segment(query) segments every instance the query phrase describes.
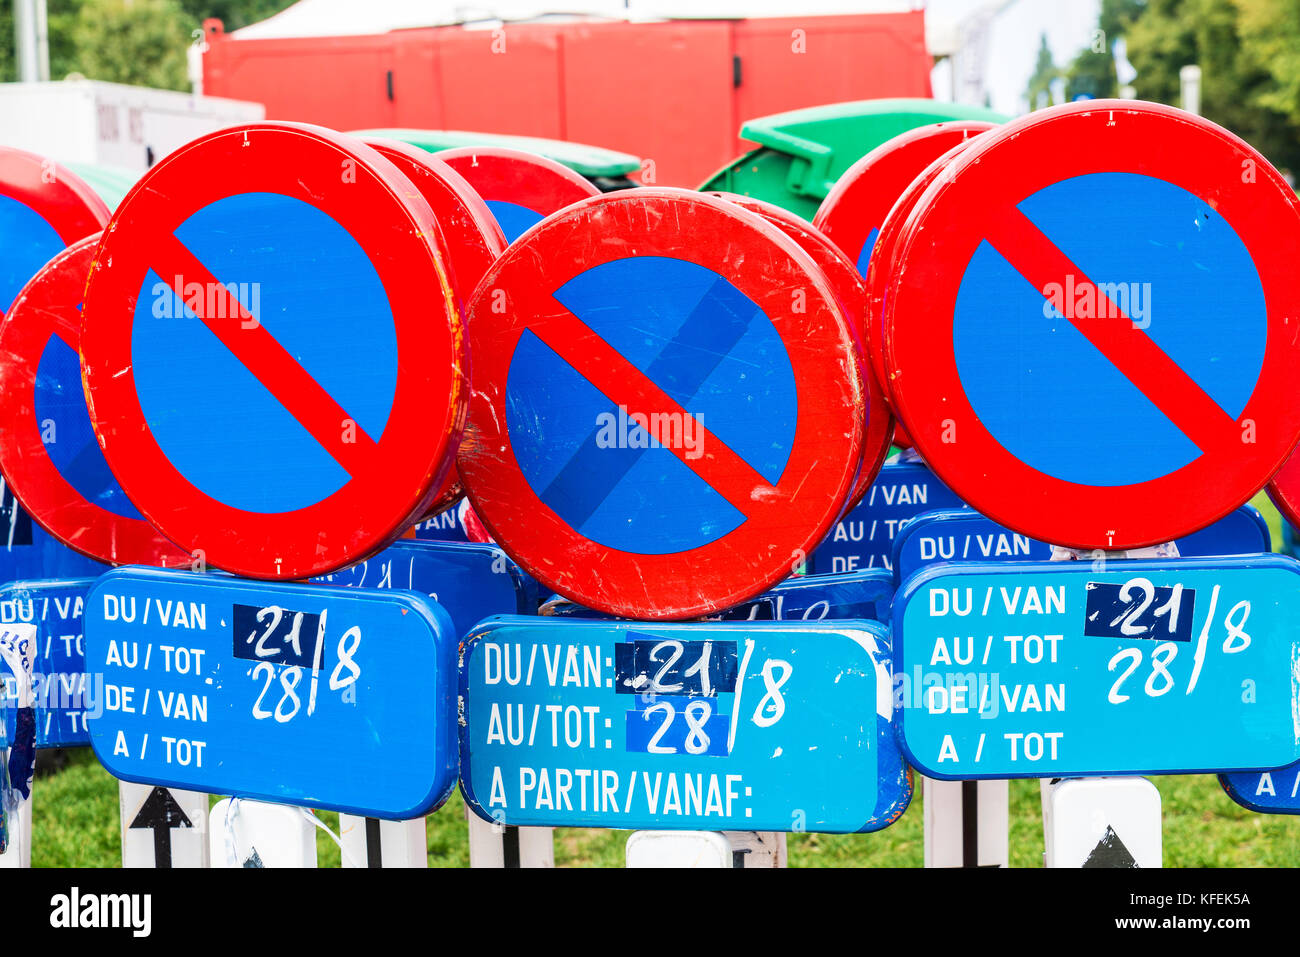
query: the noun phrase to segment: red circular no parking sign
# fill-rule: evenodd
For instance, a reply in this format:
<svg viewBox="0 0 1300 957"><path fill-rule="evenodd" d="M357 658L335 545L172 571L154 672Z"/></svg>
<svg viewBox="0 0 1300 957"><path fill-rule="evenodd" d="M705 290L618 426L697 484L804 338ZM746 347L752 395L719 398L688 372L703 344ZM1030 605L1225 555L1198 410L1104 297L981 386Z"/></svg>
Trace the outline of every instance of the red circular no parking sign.
<svg viewBox="0 0 1300 957"><path fill-rule="evenodd" d="M229 129L198 139L155 165L119 206L99 247L86 296L81 345L89 410L106 459L129 497L161 532L189 552L202 551L208 563L248 577L305 578L345 566L386 545L425 510L449 467L463 422L465 390L461 321L437 242L440 235L432 210L395 166L358 140L315 127L267 123Z"/></svg>
<svg viewBox="0 0 1300 957"><path fill-rule="evenodd" d="M426 151L402 142L379 138L369 138L364 141L399 168L411 181L430 205L438 222L450 263L450 278L463 314L464 305L479 281L506 246L504 235L485 202L463 177L444 162ZM463 490L454 466L444 479L426 513L426 518L438 514L462 498Z"/></svg>
<svg viewBox="0 0 1300 957"><path fill-rule="evenodd" d="M9 424L0 437L0 466L9 487L35 521L71 548L98 561L114 564L188 565L192 558L168 541L135 509L110 472L92 430L82 389L78 351L82 298L100 233L75 242L52 260L22 289L0 324L0 410L0 419Z"/></svg>
<svg viewBox="0 0 1300 957"><path fill-rule="evenodd" d="M574 171L548 158L519 150L497 147L460 147L437 152L436 156L461 174L486 203L500 226L508 243L512 242L543 218L564 207L599 194L597 187Z"/></svg>
<svg viewBox="0 0 1300 957"><path fill-rule="evenodd" d="M977 121L954 121L923 126L909 130L878 146L848 169L835 184L819 208L813 222L814 226L849 256L863 277L868 277L869 266L890 248L882 242L887 221L898 199L915 179L938 157L984 132L995 128L994 124ZM875 374L888 399L890 387L883 359L881 313L870 311L870 299L864 345Z"/></svg>
<svg viewBox="0 0 1300 957"><path fill-rule="evenodd" d="M824 536L844 505L861 459L864 411L853 338L829 280L795 242L761 218L729 202L685 190L641 189L594 198L553 216L506 252L477 288L468 323L472 360L470 415L458 464L473 506L498 543L541 583L585 605L631 618L689 618L734 605L783 578Z"/></svg>
<svg viewBox="0 0 1300 957"><path fill-rule="evenodd" d="M1300 342L1292 332L1300 301L1292 273L1300 255L1300 202L1281 176L1245 142L1203 119L1161 105L1125 101L1098 101L1041 111L978 138L943 170L917 201L897 250L905 268L891 288L884 343L895 405L924 459L956 494L989 517L1034 538L1070 547L1120 549L1168 541L1204 527L1246 501L1277 471L1300 437L1300 407L1292 399Z"/></svg>

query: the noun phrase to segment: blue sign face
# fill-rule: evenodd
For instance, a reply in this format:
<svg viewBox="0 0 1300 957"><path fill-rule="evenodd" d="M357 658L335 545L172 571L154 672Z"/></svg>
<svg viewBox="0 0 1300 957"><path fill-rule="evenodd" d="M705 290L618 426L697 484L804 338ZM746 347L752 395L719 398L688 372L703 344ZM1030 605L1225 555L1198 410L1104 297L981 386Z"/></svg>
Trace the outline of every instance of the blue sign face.
<svg viewBox="0 0 1300 957"><path fill-rule="evenodd" d="M423 815L444 801L456 779L455 670L456 641L448 615L436 604L416 593L254 581L130 567L109 572L96 581L86 598L85 635L87 670L104 676L102 713L89 719L91 743L99 760L113 775L125 780L337 810L367 816L400 819Z"/></svg>
<svg viewBox="0 0 1300 957"><path fill-rule="evenodd" d="M1257 772L1239 772L1220 775L1220 783L1229 797L1241 806L1259 813L1288 814L1300 814L1300 761L1288 766L1269 771Z"/></svg>
<svg viewBox="0 0 1300 957"><path fill-rule="evenodd" d="M901 582L918 570L933 562L964 561L1047 561L1051 558L1052 546L1012 531L968 508L924 512L908 524L895 539L893 549L894 580ZM1270 551L1269 530L1262 516L1252 506L1242 506L1211 526L1176 541L1180 557L1204 557L1261 554Z"/></svg>
<svg viewBox="0 0 1300 957"><path fill-rule="evenodd" d="M0 239L6 252L0 267L0 314L7 312L21 289L44 265L67 245L48 221L30 206L13 197L0 195Z"/></svg>
<svg viewBox="0 0 1300 957"><path fill-rule="evenodd" d="M372 588L403 589L419 592L431 598L446 611L452 622L454 636L460 636L480 620L498 614L535 614L538 606L537 584L498 548L492 545L439 543L406 540L398 542L369 559L342 571L314 579L317 583Z"/></svg>
<svg viewBox="0 0 1300 957"><path fill-rule="evenodd" d="M731 624L666 625L506 618L484 623L469 636L462 655L461 688L464 722L461 741L462 786L468 804L483 818L518 825L849 832L877 830L895 821L910 800L911 783L894 738L889 690L890 653L885 629L874 622L845 622L829 625Z"/></svg>
<svg viewBox="0 0 1300 957"><path fill-rule="evenodd" d="M102 687L94 687L86 673L82 621L85 595L93 580L13 582L0 588L0 627L27 624L35 627L35 653L33 657L33 686L36 748L80 746L90 743L86 723L87 711L92 713L102 701ZM8 664L0 658L0 672L6 683L6 710L4 716L8 740L15 740L16 683Z"/></svg>
<svg viewBox="0 0 1300 957"><path fill-rule="evenodd" d="M668 411L629 409L611 400L571 365L576 356L561 356L529 330L522 335L510 363L505 402L511 447L530 489L573 530L604 547L637 555L665 555L702 548L745 525L747 515L691 466L704 456L705 427L767 482L777 487L790 457L798 421L797 390L791 361L774 322L729 280L702 265L668 257L634 256L598 265L570 278L553 296L683 409L658 426ZM667 436L672 449L652 437L652 428ZM574 343L574 354L591 346Z"/></svg>
<svg viewBox="0 0 1300 957"><path fill-rule="evenodd" d="M776 619L780 621L865 619L888 624L893 591L893 580L889 572L882 568L835 575L812 575L789 578L772 589L762 597L772 600Z"/></svg>
<svg viewBox="0 0 1300 957"><path fill-rule="evenodd" d="M50 535L34 521L9 490L6 483L0 478L0 583L41 579L68 579L99 576L109 567L72 550Z"/></svg>
<svg viewBox="0 0 1300 957"><path fill-rule="evenodd" d="M880 568L888 570L892 567L893 542L902 527L920 513L936 509L961 507L964 503L941 482L928 467L920 463L885 464L859 505L836 522L830 534L810 555L807 562L809 575L821 575Z"/></svg>
<svg viewBox="0 0 1300 957"><path fill-rule="evenodd" d="M1300 626L1296 613L1300 562L1269 555L1249 558L1111 561L1101 570L1085 562L939 565L911 577L895 602L896 692L903 746L914 766L939 779L1074 776L1114 773L1174 773L1279 767L1300 758L1295 718L1299 692L1294 681Z"/></svg>
<svg viewBox="0 0 1300 957"><path fill-rule="evenodd" d="M521 235L544 218L542 214L522 205L502 200L485 200L486 204L500 227L507 243L512 243Z"/></svg>

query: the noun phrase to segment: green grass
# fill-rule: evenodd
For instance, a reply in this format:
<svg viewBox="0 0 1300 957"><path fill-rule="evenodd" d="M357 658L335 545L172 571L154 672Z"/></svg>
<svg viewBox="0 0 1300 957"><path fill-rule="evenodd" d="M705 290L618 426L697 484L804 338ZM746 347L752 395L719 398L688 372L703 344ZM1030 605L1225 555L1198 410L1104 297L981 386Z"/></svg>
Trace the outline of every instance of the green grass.
<svg viewBox="0 0 1300 957"><path fill-rule="evenodd" d="M1211 775L1153 777L1163 799L1164 864L1169 867L1250 866L1294 866L1300 862L1300 817L1254 814L1231 802ZM117 784L86 748L73 752L65 768L37 778L32 860L36 867L118 867L120 860ZM916 798L896 825L871 835L794 834L789 837L789 863L796 867L921 867L923 860L922 816L919 780ZM1041 867L1043 846L1038 781L1011 782L1010 854L1013 867ZM627 832L586 829L560 829L555 833L555 858L558 866L622 866ZM429 866L462 867L469 866L464 807L458 792L426 823ZM1282 519L1263 493L1251 502L1267 518L1275 551L1279 548ZM326 833L316 832L320 867L338 867L341 854ZM319 817L337 833L337 814L322 812Z"/></svg>
<svg viewBox="0 0 1300 957"><path fill-rule="evenodd" d="M1257 815L1236 805L1225 795L1212 775L1153 777L1161 793L1164 812L1164 862L1167 867L1291 867L1300 862L1300 817ZM75 752L65 768L36 779L33 848L33 865L50 867L116 867L120 865L117 784L86 748ZM789 837L789 862L792 867L921 867L923 856L920 786L912 805L894 826L871 835L794 834ZM1043 846L1038 781L1011 781L1010 852L1013 867L1041 867ZM557 866L622 866L627 832L563 828L554 833ZM468 867L468 849L463 805L458 793L427 820L428 864L437 867ZM339 851L327 835L317 831L319 866L338 867ZM320 818L337 832L337 814L321 812Z"/></svg>

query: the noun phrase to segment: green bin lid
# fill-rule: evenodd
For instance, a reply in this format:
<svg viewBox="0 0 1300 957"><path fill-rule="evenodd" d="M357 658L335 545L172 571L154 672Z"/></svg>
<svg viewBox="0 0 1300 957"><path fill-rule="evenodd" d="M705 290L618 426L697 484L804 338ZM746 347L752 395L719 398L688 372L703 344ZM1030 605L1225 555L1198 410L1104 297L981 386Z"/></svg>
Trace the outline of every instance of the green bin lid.
<svg viewBox="0 0 1300 957"><path fill-rule="evenodd" d="M740 136L761 147L731 162L699 188L743 191L786 207L802 215L810 215L840 176L857 160L896 135L919 126L954 120L980 120L1002 124L1008 117L985 108L918 98L901 98L846 102L802 109L749 120L741 127Z"/></svg>
<svg viewBox="0 0 1300 957"><path fill-rule="evenodd" d="M632 155L588 145L536 137L449 130L383 129L352 131L353 136L379 137L397 140L430 152L459 147L503 147L529 152L549 158L588 178L618 178L639 170L641 166L640 159Z"/></svg>
<svg viewBox="0 0 1300 957"><path fill-rule="evenodd" d="M100 164L70 162L63 165L83 179L113 211L143 174L117 167Z"/></svg>

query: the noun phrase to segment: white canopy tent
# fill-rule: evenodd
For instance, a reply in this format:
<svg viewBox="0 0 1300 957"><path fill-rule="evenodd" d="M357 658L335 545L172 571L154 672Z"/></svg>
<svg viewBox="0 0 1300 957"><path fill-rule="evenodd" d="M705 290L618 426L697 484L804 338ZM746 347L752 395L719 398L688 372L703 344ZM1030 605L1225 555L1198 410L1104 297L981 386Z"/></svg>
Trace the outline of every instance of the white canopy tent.
<svg viewBox="0 0 1300 957"><path fill-rule="evenodd" d="M740 18L905 12L922 8L919 0L688 0L554 0L550 4L534 0L480 0L468 2L430 0L300 0L277 15L233 32L237 39L253 39L376 34L398 29L482 22L486 23L590 18L644 21L670 18L693 19L736 19Z"/></svg>

